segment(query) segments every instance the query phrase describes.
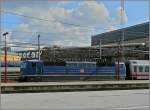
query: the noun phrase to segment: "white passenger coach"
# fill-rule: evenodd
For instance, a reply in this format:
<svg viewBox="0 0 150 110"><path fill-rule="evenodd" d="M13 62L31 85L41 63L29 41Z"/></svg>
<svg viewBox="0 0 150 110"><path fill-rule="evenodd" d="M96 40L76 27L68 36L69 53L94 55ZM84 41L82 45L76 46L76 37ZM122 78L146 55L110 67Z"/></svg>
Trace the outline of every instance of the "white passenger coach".
<svg viewBox="0 0 150 110"><path fill-rule="evenodd" d="M149 79L150 64L149 60L129 60L126 64L126 66L127 78L132 79Z"/></svg>

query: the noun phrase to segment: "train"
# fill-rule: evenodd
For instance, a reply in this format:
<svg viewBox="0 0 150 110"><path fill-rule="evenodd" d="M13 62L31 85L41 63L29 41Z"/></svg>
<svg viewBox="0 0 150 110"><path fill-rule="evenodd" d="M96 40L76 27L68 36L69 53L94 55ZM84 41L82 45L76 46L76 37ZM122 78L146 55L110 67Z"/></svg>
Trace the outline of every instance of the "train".
<svg viewBox="0 0 150 110"><path fill-rule="evenodd" d="M20 69L21 57L15 54L8 54L7 57L7 64L6 62L7 68L7 72L9 73L20 72ZM5 56L3 53L1 56L0 54L1 68L1 72L4 73L5 71Z"/></svg>
<svg viewBox="0 0 150 110"><path fill-rule="evenodd" d="M126 62L126 75L127 79L149 79L149 77L150 73L149 75L150 69L150 61L148 60L128 60L130 61Z"/></svg>
<svg viewBox="0 0 150 110"><path fill-rule="evenodd" d="M7 66L8 67L20 67L21 59L21 57L17 55L13 54L8 54L7 57L7 64L6 62ZM1 54L3 55L0 55L1 67L5 67L5 55Z"/></svg>
<svg viewBox="0 0 150 110"><path fill-rule="evenodd" d="M147 60L130 60L124 63L125 62L115 63L114 64L107 66L103 66L97 65L97 62L77 61L68 61L63 64L56 65L46 65L42 62L44 61L34 60L29 60L25 61L22 61L20 69L21 74L20 81L66 81L71 80L69 81L80 80L113 80L120 79L118 80L133 79L148 79L149 77L149 61Z"/></svg>
<svg viewBox="0 0 150 110"><path fill-rule="evenodd" d="M1 68L1 74L2 72L1 76L1 80L3 81L6 74L7 76L7 80L13 80L18 81L18 80L20 76L20 69L21 57L13 53L8 53L7 56L7 60L6 64L7 68L7 72L5 75L5 55L3 54L0 55L0 59L1 65L0 64Z"/></svg>

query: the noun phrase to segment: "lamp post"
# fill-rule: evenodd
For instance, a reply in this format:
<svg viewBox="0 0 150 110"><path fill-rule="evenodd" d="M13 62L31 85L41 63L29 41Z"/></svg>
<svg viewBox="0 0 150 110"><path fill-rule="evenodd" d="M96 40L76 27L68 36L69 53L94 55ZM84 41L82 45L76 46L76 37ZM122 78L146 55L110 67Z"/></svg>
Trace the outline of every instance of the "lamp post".
<svg viewBox="0 0 150 110"><path fill-rule="evenodd" d="M150 0L149 1L148 5L149 3L148 7L149 6L148 14L149 12L149 66L150 64ZM150 93L150 67L149 69L149 95ZM149 96L149 102L150 100L150 94ZM150 105L149 108L150 110Z"/></svg>
<svg viewBox="0 0 150 110"><path fill-rule="evenodd" d="M40 60L40 35L38 35L38 60Z"/></svg>
<svg viewBox="0 0 150 110"><path fill-rule="evenodd" d="M4 82L7 83L7 49L6 45L7 41L6 43L6 38L8 34L8 32L6 32L2 35L5 37L5 69L4 78Z"/></svg>
<svg viewBox="0 0 150 110"><path fill-rule="evenodd" d="M0 87L1 85L1 68L2 70L1 65L1 33L0 36ZM1 93L1 88L0 90L0 95ZM0 104L1 106L1 102L0 100ZM1 32L1 31L0 30L0 32Z"/></svg>

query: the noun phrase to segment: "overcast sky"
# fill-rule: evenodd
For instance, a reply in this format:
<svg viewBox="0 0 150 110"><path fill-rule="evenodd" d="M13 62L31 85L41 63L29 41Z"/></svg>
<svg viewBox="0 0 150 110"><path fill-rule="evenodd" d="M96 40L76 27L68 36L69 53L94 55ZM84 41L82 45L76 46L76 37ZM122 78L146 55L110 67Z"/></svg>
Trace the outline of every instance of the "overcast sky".
<svg viewBox="0 0 150 110"><path fill-rule="evenodd" d="M119 0L104 0L94 1L96 0L91 1L71 0L72 1L67 0L63 1L47 0L2 0L2 10L16 13L37 18L43 19L45 20L38 20L24 17L13 14L10 14L2 12L1 15L1 25L3 32L8 31L12 31L9 36L9 41L25 42L36 43L37 41L37 34L41 34L41 43L44 44L49 45L72 46L89 46L91 43L91 36L97 34L117 29L122 27L120 24L121 16L120 12L121 8ZM123 13L123 21L124 27L131 26L136 24L143 23L148 21L148 0L126 0L125 3L125 10ZM75 25L68 25L73 24Z"/></svg>

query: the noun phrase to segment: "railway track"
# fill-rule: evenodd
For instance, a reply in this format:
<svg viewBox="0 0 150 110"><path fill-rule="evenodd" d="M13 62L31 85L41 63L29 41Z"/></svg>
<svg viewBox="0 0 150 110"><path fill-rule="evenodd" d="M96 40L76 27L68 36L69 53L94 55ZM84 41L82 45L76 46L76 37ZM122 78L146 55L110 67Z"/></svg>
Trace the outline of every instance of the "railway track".
<svg viewBox="0 0 150 110"><path fill-rule="evenodd" d="M20 72L8 72L7 75L7 80L10 81L17 81L18 80L20 76ZM1 80L4 81L5 76L3 72L2 72L1 76Z"/></svg>
<svg viewBox="0 0 150 110"><path fill-rule="evenodd" d="M7 67L7 81L10 82L14 81L18 81L18 80L20 76L20 67ZM5 77L5 67L1 67L1 77L2 83L4 81Z"/></svg>

